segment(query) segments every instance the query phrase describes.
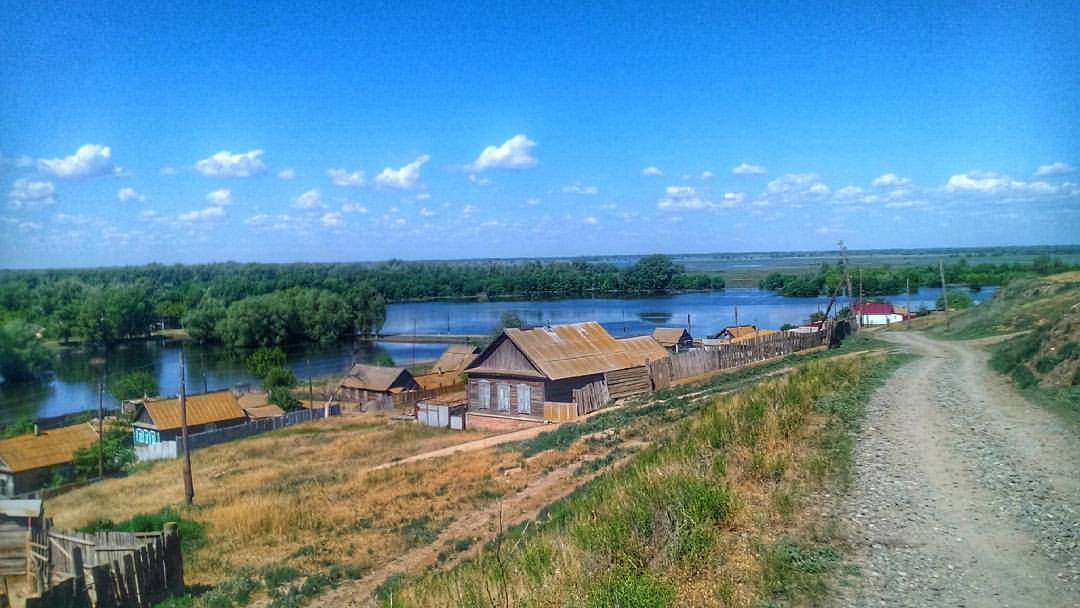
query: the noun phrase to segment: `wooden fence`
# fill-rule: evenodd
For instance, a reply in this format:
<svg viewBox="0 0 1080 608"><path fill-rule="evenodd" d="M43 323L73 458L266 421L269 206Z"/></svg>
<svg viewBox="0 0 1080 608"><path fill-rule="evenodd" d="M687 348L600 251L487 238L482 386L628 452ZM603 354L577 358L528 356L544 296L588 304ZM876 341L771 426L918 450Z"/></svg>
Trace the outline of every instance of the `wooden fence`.
<svg viewBox="0 0 1080 608"><path fill-rule="evenodd" d="M647 365L608 372L605 376L605 381L611 398L617 399L651 391L650 371Z"/></svg>
<svg viewBox="0 0 1080 608"><path fill-rule="evenodd" d="M605 382L598 381L586 385L579 389L572 389L573 401L577 406L577 415L582 416L603 407L611 398L608 388Z"/></svg>
<svg viewBox="0 0 1080 608"><path fill-rule="evenodd" d="M423 400L430 399L440 396L457 392L463 392L467 389L465 384L454 384L450 385L423 390L410 391L389 395L389 404L395 408L409 408L414 406L419 402Z"/></svg>
<svg viewBox="0 0 1080 608"><path fill-rule="evenodd" d="M670 387L673 381L714 371L734 368L787 355L799 351L829 344L833 325L829 322L818 332L809 333L789 332L785 331L736 342L722 344L711 350L696 350L673 354L669 357L649 363L649 373L653 390Z"/></svg>
<svg viewBox="0 0 1080 608"><path fill-rule="evenodd" d="M146 533L102 532L91 534L52 529L48 519L44 524L31 530L30 552L32 584L39 596L26 599L26 608L35 608L60 605L81 608L148 608L170 595L184 592L183 566L179 532L176 524L166 524L162 532Z"/></svg>
<svg viewBox="0 0 1080 608"><path fill-rule="evenodd" d="M279 416L252 420L246 423L214 430L197 433L189 435L189 441L191 449L198 449L301 423L321 418L325 415L324 408L301 409L289 412ZM175 440L176 446L175 454L183 454L183 439L179 437ZM340 416L340 405L336 404L330 407L330 416Z"/></svg>

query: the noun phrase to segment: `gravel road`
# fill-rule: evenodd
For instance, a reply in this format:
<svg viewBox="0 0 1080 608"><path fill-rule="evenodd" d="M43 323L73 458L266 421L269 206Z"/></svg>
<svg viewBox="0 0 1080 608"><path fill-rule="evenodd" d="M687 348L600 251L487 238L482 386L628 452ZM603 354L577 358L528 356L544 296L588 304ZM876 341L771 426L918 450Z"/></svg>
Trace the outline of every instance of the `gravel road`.
<svg viewBox="0 0 1080 608"><path fill-rule="evenodd" d="M860 575L846 579L835 602L843 606L1080 607L1080 435L1054 415L1027 402L986 365L986 353L968 343L937 341L919 333L895 332L884 337L921 357L900 369L872 399L856 451L856 483L840 510L853 542Z"/></svg>

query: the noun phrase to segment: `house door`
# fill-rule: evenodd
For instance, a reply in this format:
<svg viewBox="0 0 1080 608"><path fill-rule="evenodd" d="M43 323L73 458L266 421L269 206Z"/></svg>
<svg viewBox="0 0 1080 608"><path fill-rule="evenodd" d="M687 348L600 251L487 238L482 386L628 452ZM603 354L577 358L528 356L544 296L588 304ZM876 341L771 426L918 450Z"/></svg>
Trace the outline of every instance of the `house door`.
<svg viewBox="0 0 1080 608"><path fill-rule="evenodd" d="M517 413L531 414L531 387L526 384L517 384Z"/></svg>
<svg viewBox="0 0 1080 608"><path fill-rule="evenodd" d="M510 388L509 384L501 383L497 385L497 408L500 410L510 410Z"/></svg>

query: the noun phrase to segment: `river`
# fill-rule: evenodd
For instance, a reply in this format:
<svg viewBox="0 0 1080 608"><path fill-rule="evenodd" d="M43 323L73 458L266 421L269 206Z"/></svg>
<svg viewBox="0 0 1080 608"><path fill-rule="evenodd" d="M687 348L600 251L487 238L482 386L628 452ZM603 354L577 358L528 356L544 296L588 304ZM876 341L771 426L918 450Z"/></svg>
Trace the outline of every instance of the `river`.
<svg viewBox="0 0 1080 608"><path fill-rule="evenodd" d="M659 326L688 326L695 337L713 334L734 322L737 309L739 323L775 329L786 323L798 324L815 311L825 309L828 298L792 298L753 288L731 288L719 291L627 298L606 297L540 300L444 301L389 304L383 334L488 334L504 312L514 311L529 325L569 323L596 319L615 336L646 335ZM224 347L160 340L120 344L109 348L77 348L60 352L54 374L46 381L0 386L0 424L21 416L48 417L97 407L97 386L103 372L111 375L144 370L157 377L162 394L177 394L179 381L178 352L183 347L187 361L188 392L226 388L242 383L256 383L244 367L243 354ZM381 351L390 355L399 365L434 359L446 348L446 343L408 343L356 341L329 345L296 345L286 348L288 365L303 382L307 377L341 373L354 361L371 362ZM911 308L933 307L941 289L924 288L911 295ZM992 296L993 287L971 294L977 302ZM906 298L902 295L886 298L901 306ZM104 369L90 363L95 357L106 360ZM116 405L106 394L107 405Z"/></svg>

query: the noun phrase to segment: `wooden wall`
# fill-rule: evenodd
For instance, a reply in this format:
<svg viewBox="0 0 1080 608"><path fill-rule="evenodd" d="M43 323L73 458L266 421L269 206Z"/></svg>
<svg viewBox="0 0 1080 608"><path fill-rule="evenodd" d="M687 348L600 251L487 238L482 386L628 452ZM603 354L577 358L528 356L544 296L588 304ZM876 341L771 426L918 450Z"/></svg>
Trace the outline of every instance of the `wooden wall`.
<svg viewBox="0 0 1080 608"><path fill-rule="evenodd" d="M513 415L519 415L517 387L518 384L527 384L530 388L529 416L544 417L544 402L551 399L546 398L546 387L544 382L536 379L524 379L505 376L490 376L478 374L470 374L468 386L468 394L469 410L488 411ZM497 387L501 382L510 385L510 410L498 410ZM481 408L481 401L480 392L485 385L490 392L490 408ZM480 380L486 380L490 384L484 385Z"/></svg>

